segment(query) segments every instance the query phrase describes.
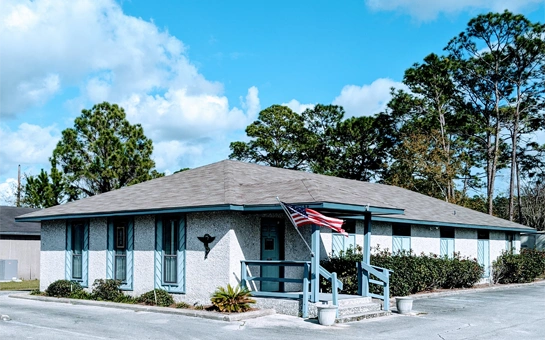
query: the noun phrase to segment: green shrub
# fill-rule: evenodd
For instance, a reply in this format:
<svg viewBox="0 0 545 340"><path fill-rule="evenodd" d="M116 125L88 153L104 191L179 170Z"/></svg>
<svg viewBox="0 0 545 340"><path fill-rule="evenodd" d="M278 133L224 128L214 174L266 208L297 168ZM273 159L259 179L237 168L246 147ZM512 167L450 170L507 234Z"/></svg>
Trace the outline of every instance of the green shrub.
<svg viewBox="0 0 545 340"><path fill-rule="evenodd" d="M78 291L83 289L81 285L77 282L66 280L57 280L49 285L45 292L46 296L59 297L63 297L68 298L73 292Z"/></svg>
<svg viewBox="0 0 545 340"><path fill-rule="evenodd" d="M138 302L137 299L129 295L121 294L115 298L114 302L121 303L134 304Z"/></svg>
<svg viewBox="0 0 545 340"><path fill-rule="evenodd" d="M532 282L537 278L545 274L545 251L530 249L523 249L520 254L515 254L512 252L503 252L501 256L495 261L493 263L492 268L494 282L505 284L506 283L519 283Z"/></svg>
<svg viewBox="0 0 545 340"><path fill-rule="evenodd" d="M188 303L184 302L179 302L181 303L176 303L175 307L181 309L185 309L190 308L190 305Z"/></svg>
<svg viewBox="0 0 545 340"><path fill-rule="evenodd" d="M218 287L216 291L212 294L211 301L214 306L218 311L223 312L242 312L246 311L250 309L250 304L256 303L255 300L251 299L251 292L246 288L241 288L239 285L234 288L228 283L227 288L222 287Z"/></svg>
<svg viewBox="0 0 545 340"><path fill-rule="evenodd" d="M160 306L167 307L175 303L171 295L167 291L159 289L154 290L150 291L143 294L137 299L137 302L146 304L147 305L155 305Z"/></svg>
<svg viewBox="0 0 545 340"><path fill-rule="evenodd" d="M120 297L123 293L119 288L122 282L119 280L109 279L103 280L105 279L96 279L93 284L92 290L93 298L97 300L104 301L114 301Z"/></svg>
<svg viewBox="0 0 545 340"><path fill-rule="evenodd" d="M423 291L441 288L448 288L471 287L482 277L483 269L476 261L465 258L461 258L458 254L453 258L440 257L434 254L427 255L421 254L417 256L411 251L402 251L395 254L377 248L371 256L371 265L393 270L390 276L390 295L395 296L403 296ZM339 278L343 283L343 294L357 294L357 287L358 283L356 263L362 260L361 249L349 250L320 263L328 272L336 272ZM382 294L383 287L373 284L369 286L371 293ZM331 292L331 284L322 278L321 287L323 291ZM371 276L373 280L378 278Z"/></svg>
<svg viewBox="0 0 545 340"><path fill-rule="evenodd" d="M43 293L38 289L33 289L30 293L30 295L42 295Z"/></svg>
<svg viewBox="0 0 545 340"><path fill-rule="evenodd" d="M92 294L87 292L84 290L76 290L71 293L69 297L73 299L90 300L94 299Z"/></svg>

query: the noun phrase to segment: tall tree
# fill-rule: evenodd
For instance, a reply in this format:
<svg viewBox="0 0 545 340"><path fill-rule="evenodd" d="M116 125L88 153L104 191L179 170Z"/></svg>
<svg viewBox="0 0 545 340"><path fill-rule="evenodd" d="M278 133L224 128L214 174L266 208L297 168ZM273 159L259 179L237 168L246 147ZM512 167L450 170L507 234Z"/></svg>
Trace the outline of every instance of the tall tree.
<svg viewBox="0 0 545 340"><path fill-rule="evenodd" d="M307 161L308 157L305 153L307 140L306 131L302 116L294 112L289 107L278 105L273 105L259 112L258 120L250 124L245 130L248 137L253 138L247 142L237 141L230 144L231 153L228 158L233 159L247 161L282 168L297 170L302 170L307 169L308 165Z"/></svg>
<svg viewBox="0 0 545 340"><path fill-rule="evenodd" d="M163 175L154 170L155 164L151 157L153 149L152 141L144 135L144 131L140 124L133 125L128 122L124 110L117 105L105 102L93 106L91 110L82 110L82 115L75 119L74 127L66 129L62 132L62 137L53 152L51 159L52 163L58 164L61 168L68 186L79 196L91 196L148 180Z"/></svg>
<svg viewBox="0 0 545 340"><path fill-rule="evenodd" d="M37 176L26 176L26 182L22 190L23 197L22 200L22 205L35 208L46 208L64 203L69 200L75 199L74 192L71 192L62 173L56 168L54 163L49 174L43 168Z"/></svg>
<svg viewBox="0 0 545 340"><path fill-rule="evenodd" d="M364 181L378 181L386 167L392 142L390 138L390 134L384 132L387 129L381 116L369 117L363 116L361 117L352 117L343 121L339 126L337 134L339 139L338 143L339 147L335 163L334 175L339 177Z"/></svg>
<svg viewBox="0 0 545 340"><path fill-rule="evenodd" d="M461 105L452 77L454 65L449 59L432 54L425 57L422 64L417 63L405 71L403 82L408 88L409 92L401 90L392 92L392 98L388 104L389 112L395 126L394 137L398 140L393 149L391 166L386 173L385 182L409 188L451 202L457 202L455 180L462 179L464 184L463 194L473 179L470 170L475 164L475 159L471 153L472 145L467 138L462 137L462 131L469 129L464 116L465 106Z"/></svg>
<svg viewBox="0 0 545 340"><path fill-rule="evenodd" d="M307 155L308 159L309 168L313 173L328 174L334 174L338 168L338 159L341 146L340 141L339 129L344 116L344 110L341 106L316 104L313 108L306 109L301 115L305 125L305 142L301 147L303 152Z"/></svg>
<svg viewBox="0 0 545 340"><path fill-rule="evenodd" d="M505 115L505 108L513 105L523 104L525 96L518 97L522 92L515 87L528 88L527 95L535 91L530 85L535 76L528 72L538 60L533 57L536 39L532 38L530 32L536 30L524 17L506 11L502 13L491 13L478 16L470 21L465 31L450 41L445 49L449 52L449 59L456 63L455 81L456 87L461 93L460 97L472 108L473 114L468 116L473 120L475 126L483 127L472 137L477 143L486 167L488 213L492 215L496 172L506 165L502 158L506 147L500 134L506 120L513 120ZM512 155L512 167L514 172L516 155L516 151ZM520 119L520 111L515 111L514 119ZM515 151L517 146L516 136L512 140ZM523 48L517 52L518 46Z"/></svg>

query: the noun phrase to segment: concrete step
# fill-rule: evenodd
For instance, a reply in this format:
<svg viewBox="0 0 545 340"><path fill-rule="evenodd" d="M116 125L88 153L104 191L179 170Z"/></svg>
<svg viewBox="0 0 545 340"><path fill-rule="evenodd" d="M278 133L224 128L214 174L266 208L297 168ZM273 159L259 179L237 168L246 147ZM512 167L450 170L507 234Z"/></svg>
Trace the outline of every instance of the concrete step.
<svg viewBox="0 0 545 340"><path fill-rule="evenodd" d="M341 316L334 321L337 323L343 323L359 321L367 319L391 315L391 312L382 310L377 310L379 311L373 311L362 313L346 315Z"/></svg>
<svg viewBox="0 0 545 340"><path fill-rule="evenodd" d="M380 304L370 302L372 303L366 303L356 304L345 306L340 306L338 312L339 310L339 316L358 314L363 314L363 313L379 311L382 309Z"/></svg>

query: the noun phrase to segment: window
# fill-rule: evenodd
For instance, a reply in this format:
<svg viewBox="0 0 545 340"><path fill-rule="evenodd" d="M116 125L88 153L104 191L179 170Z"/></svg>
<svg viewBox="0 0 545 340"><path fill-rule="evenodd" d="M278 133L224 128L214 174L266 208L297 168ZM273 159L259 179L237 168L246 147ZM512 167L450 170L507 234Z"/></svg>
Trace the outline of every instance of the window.
<svg viewBox="0 0 545 340"><path fill-rule="evenodd" d="M119 280L123 283L126 283L127 277L127 258L126 237L128 224L127 221L117 221L114 226L115 230L114 239L114 258L115 256L114 265L114 279Z"/></svg>
<svg viewBox="0 0 545 340"><path fill-rule="evenodd" d="M486 278L490 276L490 266L489 243L489 230L478 230L478 236L477 259L479 264L484 267L484 272L482 276Z"/></svg>
<svg viewBox="0 0 545 340"><path fill-rule="evenodd" d="M341 251L346 252L350 248L356 249L357 245L356 240L356 220L346 220L342 228L348 233L348 237L345 236L336 232L332 232L332 253L335 255L340 255Z"/></svg>
<svg viewBox="0 0 545 340"><path fill-rule="evenodd" d="M106 278L111 279L120 280L122 284L119 289L128 290L132 290L133 282L133 258L134 236L133 220L130 218L116 218L109 220L108 224L107 267Z"/></svg>
<svg viewBox="0 0 545 340"><path fill-rule="evenodd" d="M454 257L454 253L455 251L454 247L455 239L455 232L454 228L450 227L440 227L440 257L447 257L451 258Z"/></svg>
<svg viewBox="0 0 545 340"><path fill-rule="evenodd" d="M178 242L178 225L179 221L175 219L164 219L163 222L163 282L171 284L177 283L177 264Z"/></svg>
<svg viewBox="0 0 545 340"><path fill-rule="evenodd" d="M392 228L392 252L395 253L402 251L410 251L411 247L411 225L407 224L399 223L393 223Z"/></svg>
<svg viewBox="0 0 545 340"><path fill-rule="evenodd" d="M155 271L155 288L164 289L172 293L185 293L185 216L181 215L168 215L166 216L156 216Z"/></svg>
<svg viewBox="0 0 545 340"><path fill-rule="evenodd" d="M66 247L65 270L65 277L67 280L78 281L82 286L87 287L88 283L88 244L89 240L88 233L88 225L87 221L71 221L67 223L66 236Z"/></svg>

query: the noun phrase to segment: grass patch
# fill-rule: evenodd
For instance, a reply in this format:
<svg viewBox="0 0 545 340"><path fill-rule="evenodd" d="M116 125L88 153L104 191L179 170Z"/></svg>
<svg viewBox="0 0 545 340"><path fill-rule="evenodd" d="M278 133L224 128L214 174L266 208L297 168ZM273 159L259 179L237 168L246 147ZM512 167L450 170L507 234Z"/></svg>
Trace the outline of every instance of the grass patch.
<svg viewBox="0 0 545 340"><path fill-rule="evenodd" d="M26 280L19 282L0 282L0 290L12 290L16 291L21 290L32 290L39 289L39 285L40 281L38 280Z"/></svg>

